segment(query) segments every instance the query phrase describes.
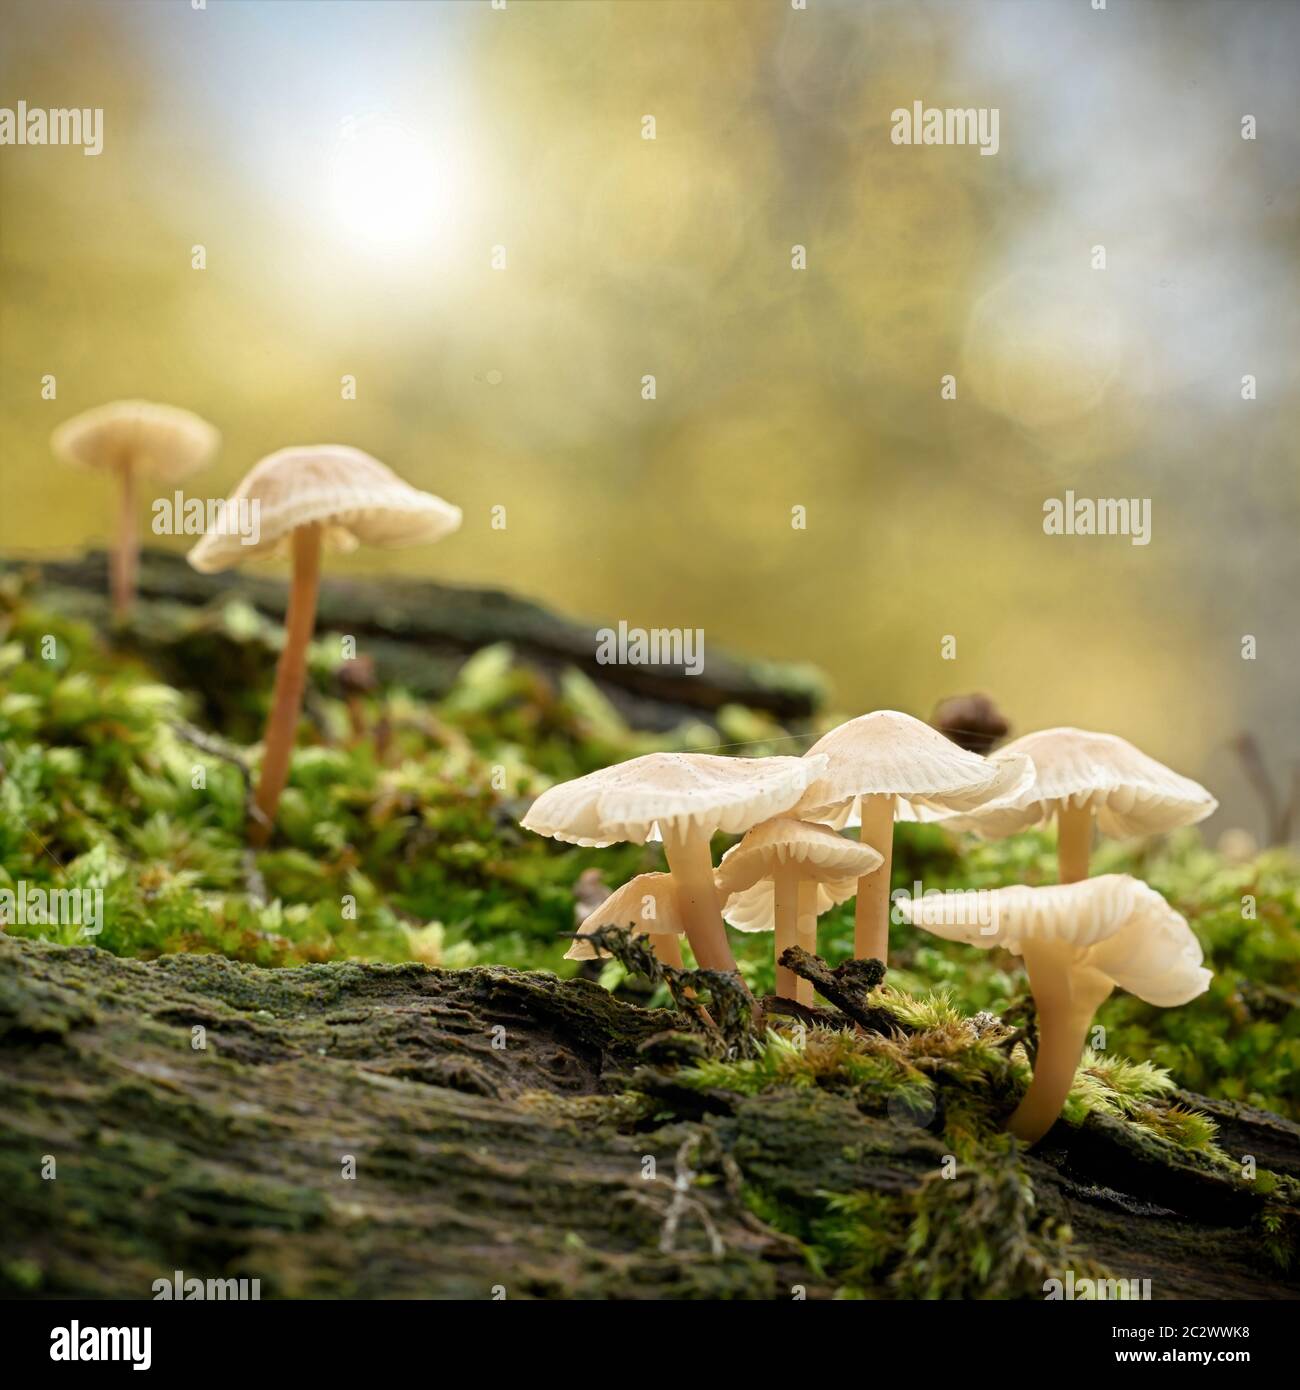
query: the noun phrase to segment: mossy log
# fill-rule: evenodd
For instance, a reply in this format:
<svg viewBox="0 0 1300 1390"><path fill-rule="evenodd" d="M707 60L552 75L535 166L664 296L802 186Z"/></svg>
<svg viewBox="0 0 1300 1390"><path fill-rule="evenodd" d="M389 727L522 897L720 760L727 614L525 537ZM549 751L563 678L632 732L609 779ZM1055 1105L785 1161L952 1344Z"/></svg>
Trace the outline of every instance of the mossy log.
<svg viewBox="0 0 1300 1390"><path fill-rule="evenodd" d="M488 644L509 643L521 659L550 675L572 666L591 678L635 728L665 729L689 714L708 715L728 704L739 704L785 721L807 718L825 699L824 678L812 667L739 657L705 642L700 673L691 675L682 664L624 665L597 662L599 624L571 620L507 592L391 576L380 579L324 579L320 592L316 630L351 635L373 662L381 685L399 685L422 697L438 698L447 692L465 659ZM197 608L215 601L240 599L270 617L283 617L288 587L279 579L235 570L209 576L194 571L179 553L152 550L141 553L132 643L146 649L170 626L154 619L171 604ZM0 556L0 571L35 573L51 606L69 606L102 628L108 628L108 563L104 553L92 552L74 559L38 562ZM196 661L183 684L203 685L203 663ZM220 680L220 669L206 676Z"/></svg>
<svg viewBox="0 0 1300 1390"><path fill-rule="evenodd" d="M1258 1195L1116 1122L1095 1118L1023 1160L1033 1193L1006 1169L963 1170L956 1182L935 1183L945 1148L934 1131L811 1087L742 1094L672 1085L672 1061L691 1051L674 1015L624 1004L591 983L505 969L342 964L267 971L214 956L176 956L145 962L0 936L0 1293L148 1298L159 1278L259 1278L262 1297L335 1297L760 1299L831 1296L834 1285L777 1226L827 1210L827 1196L924 1194L929 1244L911 1257L948 1272L945 1238L984 1243L1000 1253L992 1271L954 1257L943 1294L1041 1297L1042 1269L1019 1257L1020 1230L1046 1213L1071 1225L1075 1250L1119 1278L1152 1278L1154 1297L1296 1297L1300 1282L1261 1254ZM1300 1130L1275 1116L1217 1105L1233 1153L1252 1145L1279 1172L1300 1172Z"/></svg>

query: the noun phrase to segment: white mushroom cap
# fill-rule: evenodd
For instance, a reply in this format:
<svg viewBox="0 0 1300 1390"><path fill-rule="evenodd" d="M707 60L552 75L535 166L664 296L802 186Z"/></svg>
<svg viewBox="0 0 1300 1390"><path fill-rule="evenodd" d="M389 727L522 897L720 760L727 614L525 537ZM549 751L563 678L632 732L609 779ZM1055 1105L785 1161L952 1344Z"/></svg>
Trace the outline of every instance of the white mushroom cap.
<svg viewBox="0 0 1300 1390"><path fill-rule="evenodd" d="M724 855L715 874L715 884L727 900L723 915L728 924L745 931L774 930L773 879L780 867L795 867L800 879L818 883L817 908L818 916L854 894L858 878L874 871L883 863L882 856L869 846L844 838L828 826L801 821L792 817L778 817L754 827Z"/></svg>
<svg viewBox="0 0 1300 1390"><path fill-rule="evenodd" d="M763 878L769 877L781 866L797 866L801 878L825 881L846 877L860 877L872 872L883 863L882 856L873 848L845 838L828 826L805 821L789 816L779 816L752 827L740 842L724 854L717 873L720 888L730 892L738 891Z"/></svg>
<svg viewBox="0 0 1300 1390"><path fill-rule="evenodd" d="M1066 950L1073 970L1090 971L1153 1005L1168 1007L1185 1003L1207 990L1212 973L1203 967L1202 947L1184 918L1155 890L1128 875L1104 875L1074 883L1033 887L1021 885L992 890L971 890L927 894L922 898L896 900L903 919L947 939L985 948L1000 947L1021 956L1027 943L1053 944Z"/></svg>
<svg viewBox="0 0 1300 1390"><path fill-rule="evenodd" d="M973 830L989 838L999 838L1050 820L1064 804L1094 810L1101 831L1116 838L1161 833L1202 820L1217 808L1217 801L1205 787L1176 773L1117 736L1063 727L1030 733L992 754L989 763L1027 756L1034 766L1034 778L1021 790L957 816L943 818L950 828Z"/></svg>
<svg viewBox="0 0 1300 1390"><path fill-rule="evenodd" d="M390 548L436 542L460 527L461 510L437 496L412 488L380 461L358 449L338 444L285 448L257 462L236 488L228 501L256 500L260 507L260 539L257 545L246 545L244 536L208 531L188 554L189 563L199 572L210 573L236 566L252 556L287 553L293 530L314 522L323 525L325 547L337 551L351 551L361 544Z"/></svg>
<svg viewBox="0 0 1300 1390"><path fill-rule="evenodd" d="M687 753L652 753L605 768L548 789L535 801L521 822L526 829L567 842L596 848L624 840L643 844L657 825L660 831L741 834L753 825L790 809L803 793L809 778L822 771L824 760L789 757L739 758Z"/></svg>
<svg viewBox="0 0 1300 1390"><path fill-rule="evenodd" d="M604 926L631 927L634 935L679 935L685 932L685 923L680 914L677 894L671 875L666 873L645 873L634 878L615 891L585 918L579 929L579 937L587 935ZM564 959L586 960L609 955L580 939L575 939Z"/></svg>
<svg viewBox="0 0 1300 1390"><path fill-rule="evenodd" d="M843 827L853 812L860 795L892 795L897 797L896 818L906 820L932 819L945 812L970 810L993 798L1002 798L1028 783L1033 771L1023 757L1002 758L996 763L959 747L930 726L907 714L883 709L857 717L828 732L809 751L808 756L827 755L828 771L813 781L795 809L798 815Z"/></svg>
<svg viewBox="0 0 1300 1390"><path fill-rule="evenodd" d="M116 468L123 464L165 481L177 481L210 462L220 444L220 433L214 426L190 411L166 405L132 400L112 402L77 415L61 424L51 435L51 449L62 460L93 468Z"/></svg>
<svg viewBox="0 0 1300 1390"><path fill-rule="evenodd" d="M744 932L769 932L775 929L774 901L771 880L761 879L750 887L737 892L727 899L722 915L727 925ZM815 897L815 912L819 918L833 907L846 901L858 891L858 880L855 876L841 879L817 882Z"/></svg>

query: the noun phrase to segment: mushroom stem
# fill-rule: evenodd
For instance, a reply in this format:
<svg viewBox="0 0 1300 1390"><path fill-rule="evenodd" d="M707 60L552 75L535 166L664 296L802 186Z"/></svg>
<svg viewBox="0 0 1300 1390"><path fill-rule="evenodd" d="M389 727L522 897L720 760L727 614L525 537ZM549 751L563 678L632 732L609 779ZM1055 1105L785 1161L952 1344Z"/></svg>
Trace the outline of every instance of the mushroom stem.
<svg viewBox="0 0 1300 1390"><path fill-rule="evenodd" d="M895 798L892 794L860 796L860 842L876 850L882 857L882 863L874 872L859 878L855 911L855 956L859 959L875 958L885 964L888 954L890 893Z"/></svg>
<svg viewBox="0 0 1300 1390"><path fill-rule="evenodd" d="M700 968L723 971L736 971L736 964L728 943L718 903L718 892L714 881L709 838L703 831L691 827L683 832L671 831L664 833L665 857L677 892L680 911L686 927L686 934Z"/></svg>
<svg viewBox="0 0 1300 1390"><path fill-rule="evenodd" d="M801 880L798 891L798 911L797 944L811 954L817 955L817 915L816 908L818 885L813 880ZM795 999L800 1004L811 1006L814 1001L814 992L812 983L802 977L796 977Z"/></svg>
<svg viewBox="0 0 1300 1390"><path fill-rule="evenodd" d="M1037 1009L1038 1043L1033 1076L1028 1091L1005 1125L1009 1131L1028 1145L1037 1142L1055 1123L1072 1087L1089 1029L1097 1009L1111 991L1112 983L1094 972L1071 971L1068 955L1058 946L1048 943L1025 943L1024 959Z"/></svg>
<svg viewBox="0 0 1300 1390"><path fill-rule="evenodd" d="M320 570L322 534L321 525L314 523L298 527L292 534L293 572L286 616L286 640L278 663L272 702L264 737L264 748L255 803L265 820L252 822L248 835L254 847L264 845L269 839L275 812L286 781L305 687L307 649L314 630Z"/></svg>
<svg viewBox="0 0 1300 1390"><path fill-rule="evenodd" d="M787 864L776 867L773 874L774 955L776 962L775 991L778 998L796 999L799 976L779 963L784 951L798 944L798 919L800 882L797 867Z"/></svg>
<svg viewBox="0 0 1300 1390"><path fill-rule="evenodd" d="M135 475L129 458L123 458L119 465L120 489L116 541L110 560L113 619L122 623L129 615L135 594L138 547L138 535L135 508Z"/></svg>
<svg viewBox="0 0 1300 1390"><path fill-rule="evenodd" d="M683 965L679 939L675 933L654 933L651 937L652 950L660 963L681 970Z"/></svg>
<svg viewBox="0 0 1300 1390"><path fill-rule="evenodd" d="M1062 803L1057 813L1058 833L1058 878L1061 883L1080 882L1088 877L1092 835L1093 813L1089 805L1077 807L1067 801Z"/></svg>

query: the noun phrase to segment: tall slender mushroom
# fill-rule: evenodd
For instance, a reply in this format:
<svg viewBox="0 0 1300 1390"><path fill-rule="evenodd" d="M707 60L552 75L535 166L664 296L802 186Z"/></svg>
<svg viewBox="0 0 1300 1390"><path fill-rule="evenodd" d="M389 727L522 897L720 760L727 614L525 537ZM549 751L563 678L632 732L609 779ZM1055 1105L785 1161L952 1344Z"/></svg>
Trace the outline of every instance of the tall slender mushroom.
<svg viewBox="0 0 1300 1390"><path fill-rule="evenodd" d="M230 507L245 502L260 509L260 537L255 545L238 535L209 530L189 553L189 563L203 574L231 568L256 555L290 553L293 569L287 610L285 644L278 663L255 802L260 818L249 829L252 844L266 844L287 777L305 687L307 649L314 630L322 549L350 551L362 543L389 548L436 542L460 527L461 511L437 496L412 488L382 463L358 449L334 444L285 448L257 462L229 497Z"/></svg>
<svg viewBox="0 0 1300 1390"><path fill-rule="evenodd" d="M847 839L829 827L788 817L776 817L749 830L740 842L724 854L715 877L725 901L723 919L741 931L775 931L776 995L810 1005L813 1001L812 985L779 963L784 950L796 944L815 954L817 918L822 912L853 895L859 878L881 866L882 856L871 847Z"/></svg>
<svg viewBox="0 0 1300 1390"><path fill-rule="evenodd" d="M737 758L685 753L654 753L622 762L548 789L535 801L521 822L526 829L570 843L600 848L619 841L643 844L658 830L679 901L679 910L697 963L704 969L734 971L736 967L721 917L710 849L711 836L719 831L740 835L757 823L789 810L823 762L791 757Z"/></svg>
<svg viewBox="0 0 1300 1390"><path fill-rule="evenodd" d="M941 818L951 828L972 830L987 838L1001 838L1055 818L1058 826L1058 870L1062 884L1087 878L1094 822L1103 833L1119 838L1156 834L1201 821L1215 810L1218 802L1206 788L1176 773L1117 736L1068 728L1056 728L1027 734L989 756L991 765L1028 756L1035 770L1031 781L1014 793L961 814Z"/></svg>
<svg viewBox="0 0 1300 1390"><path fill-rule="evenodd" d="M682 957L678 938L686 929L671 875L666 873L646 873L635 877L612 893L584 919L565 958L575 960L593 960L600 954L591 942L584 939L603 926L631 926L634 935L649 935L656 956L662 963L682 969Z"/></svg>
<svg viewBox="0 0 1300 1390"><path fill-rule="evenodd" d="M194 413L176 407L133 400L112 402L80 414L61 424L51 435L51 450L64 461L117 474L120 500L110 560L110 577L113 617L120 622L128 616L135 596L139 546L136 485L142 476L150 476L172 485L206 465L215 454L221 438L218 429Z"/></svg>
<svg viewBox="0 0 1300 1390"><path fill-rule="evenodd" d="M859 878L855 911L855 956L887 961L894 819L929 819L932 812L970 810L991 798L1004 796L1026 784L1032 771L1025 757L1008 757L996 763L964 750L921 721L902 713L885 710L863 715L837 727L816 742L805 757L826 757L828 769L811 783L793 812L798 817L841 827L850 821L856 805L860 821L859 840L882 855L879 868Z"/></svg>
<svg viewBox="0 0 1300 1390"><path fill-rule="evenodd" d="M936 893L898 903L904 918L943 937L985 948L1000 946L1023 958L1037 1009L1039 1038L1032 1083L1005 1127L1026 1143L1035 1143L1052 1126L1068 1096L1095 1013L1117 985L1156 1007L1170 1007L1189 1002L1207 989L1212 973L1202 966L1202 948L1185 920L1151 887L1126 875L1104 875L1069 884Z"/></svg>

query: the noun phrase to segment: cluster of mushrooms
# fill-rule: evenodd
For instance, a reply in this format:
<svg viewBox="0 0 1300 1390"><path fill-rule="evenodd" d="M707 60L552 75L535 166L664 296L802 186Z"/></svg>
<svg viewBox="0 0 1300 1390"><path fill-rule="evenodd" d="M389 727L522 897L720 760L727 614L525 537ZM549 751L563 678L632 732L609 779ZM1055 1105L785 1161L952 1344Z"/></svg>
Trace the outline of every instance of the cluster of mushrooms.
<svg viewBox="0 0 1300 1390"><path fill-rule="evenodd" d="M1114 736L1062 728L1033 733L984 758L903 713L877 710L825 734L803 757L740 758L672 753L649 754L552 788L535 801L522 823L537 833L587 847L661 839L669 872L641 874L615 892L585 920L569 956L581 959L596 953L584 936L607 924L648 935L660 960L680 968L682 934L702 969L736 970L724 922L743 932L774 932L778 996L811 1005L812 986L779 963L793 944L815 953L818 917L855 894L855 956L887 961L893 821L932 821L998 838L1056 819L1060 884L926 895L894 904L902 921L980 948L1003 947L1023 959L1037 1007L1039 1039L1033 1081L1007 1128L1030 1143L1049 1129L1068 1094L1095 1011L1117 985L1160 1007L1186 1003L1209 986L1199 944L1184 919L1148 886L1126 875L1087 876L1094 827L1114 837L1161 833L1204 819L1217 805L1210 793ZM305 686L308 647L314 630L322 552L371 545L387 548L438 541L461 525L459 508L410 486L378 460L353 447L320 445L282 449L257 462L226 501L231 506L256 503L261 513L257 541L221 528L206 531L187 558L202 573L221 571L268 553L293 560L289 602L249 833L254 846L267 842L287 777ZM185 410L127 400L86 412L56 429L51 445L60 457L116 476L121 498L111 569L114 615L123 620L131 608L137 564L136 498L142 476L174 484L213 459L220 437L214 426ZM743 837L714 866L710 842L717 833ZM856 841L839 833L856 824Z"/></svg>
<svg viewBox="0 0 1300 1390"><path fill-rule="evenodd" d="M362 544L389 549L439 541L461 526L461 510L441 498L410 486L379 460L358 449L338 444L283 448L255 464L226 500L226 516L237 516L256 504L260 520L255 544L228 526L208 529L187 556L199 572L212 573L236 567L255 557L273 555L291 558L292 577L285 623L285 641L279 658L249 831L254 846L268 842L281 795L286 785L306 683L308 649L315 627L322 551L352 551ZM215 427L187 410L140 401L117 401L84 413L60 425L50 440L55 454L65 460L115 475L122 495L110 566L114 617L121 622L129 615L135 590L138 550L136 503L138 479L149 476L173 485L212 459L220 437Z"/></svg>
<svg viewBox="0 0 1300 1390"><path fill-rule="evenodd" d="M641 874L617 890L584 920L568 956L580 960L597 954L586 937L602 926L623 926L648 936L659 960L680 967L683 934L702 969L735 970L724 922L741 931L774 931L777 995L810 1005L813 987L780 965L781 954L795 944L815 953L818 917L855 894L855 956L887 962L893 827L895 820L928 821L995 839L1056 820L1060 884L897 897L899 920L983 949L1001 947L1023 959L1038 1013L1038 1044L1032 1083L1006 1125L1019 1139L1033 1144L1051 1127L1068 1096L1095 1012L1117 985L1158 1007L1187 1003L1209 987L1200 945L1184 918L1149 886L1127 875L1087 876L1094 829L1117 838L1163 833L1206 818L1217 804L1209 792L1113 735L1061 727L1029 734L984 758L960 747L914 717L885 709L855 718L826 734L802 757L743 758L683 753L652 753L555 786L537 798L521 822L529 830L584 847L662 839L668 872ZM713 866L710 840L718 832L742 838ZM856 823L857 840L839 833Z"/></svg>

